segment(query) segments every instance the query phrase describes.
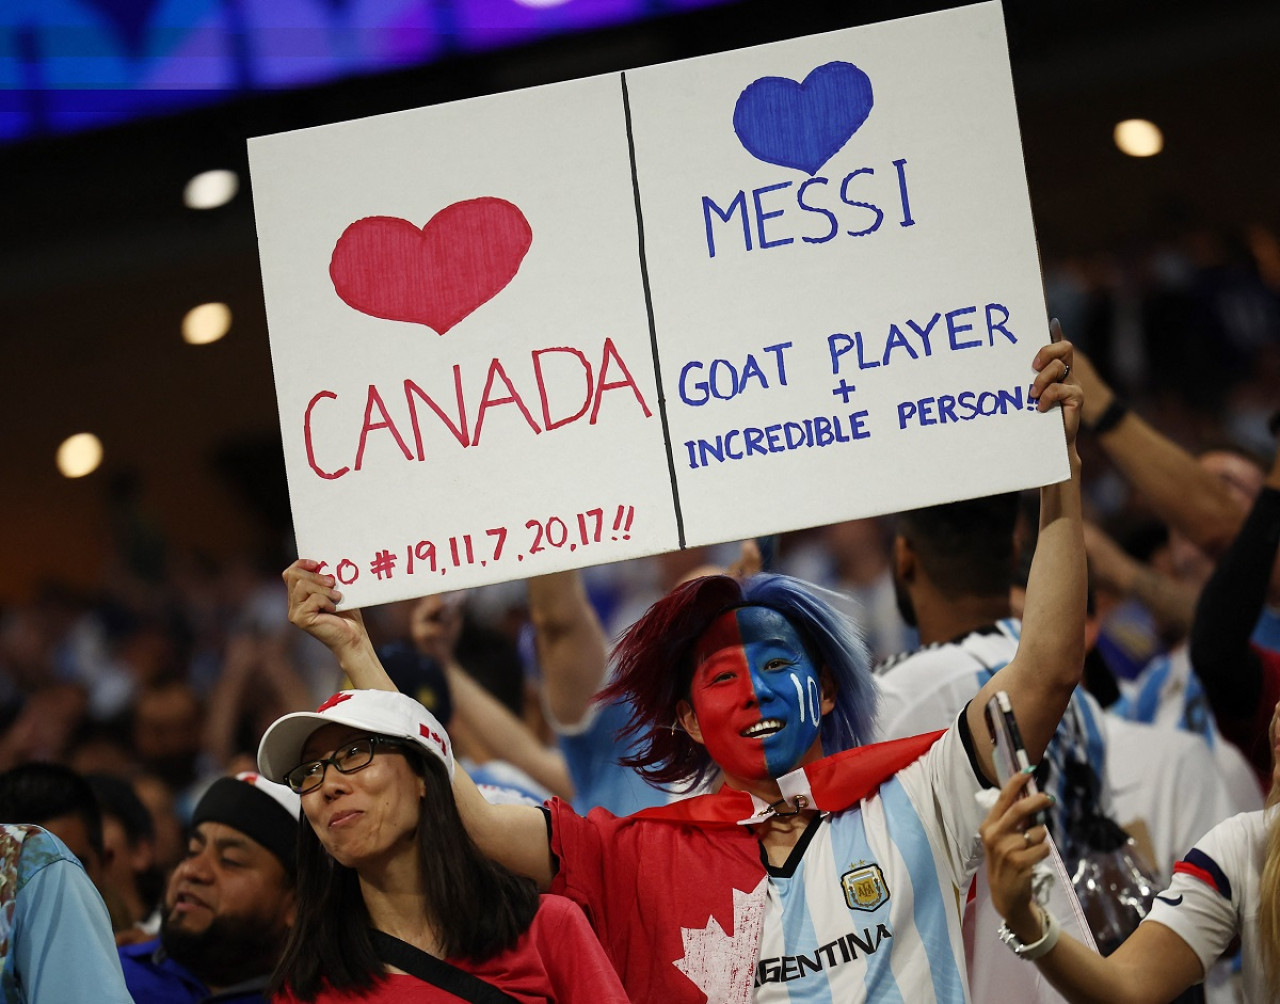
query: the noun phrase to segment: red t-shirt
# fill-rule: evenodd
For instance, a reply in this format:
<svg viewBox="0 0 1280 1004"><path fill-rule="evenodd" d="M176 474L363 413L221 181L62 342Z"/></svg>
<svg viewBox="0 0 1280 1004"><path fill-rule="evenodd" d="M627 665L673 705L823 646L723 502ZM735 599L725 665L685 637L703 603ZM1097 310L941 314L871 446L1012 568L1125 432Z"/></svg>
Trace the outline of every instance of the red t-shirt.
<svg viewBox="0 0 1280 1004"><path fill-rule="evenodd" d="M514 947L480 964L452 959L448 962L496 986L522 1004L627 1004L628 1000L618 978L578 906L561 896L545 895L531 925ZM409 975L389 974L365 995L325 988L315 999L316 1004L348 1004L352 1002L393 1002L407 1004L458 1004L463 999ZM298 999L288 992L274 998L276 1004L296 1004Z"/></svg>
<svg viewBox="0 0 1280 1004"><path fill-rule="evenodd" d="M552 850L561 863L551 889L581 904L626 986L641 999L670 1004L705 1004L707 997L676 963L694 953L696 965L719 970L722 985L751 987L763 914L766 872L757 836L745 826L681 824L635 817L617 817L603 809L594 809L584 819L558 798L550 803L552 818ZM718 937L701 937L693 948L686 939L699 931L714 932Z"/></svg>

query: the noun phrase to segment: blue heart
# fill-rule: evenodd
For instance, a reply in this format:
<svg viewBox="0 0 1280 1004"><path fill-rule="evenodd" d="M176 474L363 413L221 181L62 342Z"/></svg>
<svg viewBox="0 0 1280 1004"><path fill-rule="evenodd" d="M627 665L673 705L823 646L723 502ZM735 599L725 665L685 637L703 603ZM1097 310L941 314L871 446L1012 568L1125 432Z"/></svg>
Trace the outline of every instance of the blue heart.
<svg viewBox="0 0 1280 1004"><path fill-rule="evenodd" d="M871 81L863 71L851 63L834 61L815 68L801 83L782 77L761 77L742 90L736 104L733 119L734 130L745 149L761 161L802 170L812 176L846 143L868 117L873 104Z"/></svg>

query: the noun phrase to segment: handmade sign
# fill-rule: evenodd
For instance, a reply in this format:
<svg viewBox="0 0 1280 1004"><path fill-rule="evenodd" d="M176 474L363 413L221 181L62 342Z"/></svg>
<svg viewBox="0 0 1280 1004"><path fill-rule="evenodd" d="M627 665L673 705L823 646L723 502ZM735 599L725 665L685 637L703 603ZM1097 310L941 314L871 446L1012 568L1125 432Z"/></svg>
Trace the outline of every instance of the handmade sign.
<svg viewBox="0 0 1280 1004"><path fill-rule="evenodd" d="M1030 363L1047 330L999 3L992 3L600 77L252 140L250 150L269 326L299 553L326 562L354 606L1048 483L1068 475L1059 417L1033 411Z"/></svg>

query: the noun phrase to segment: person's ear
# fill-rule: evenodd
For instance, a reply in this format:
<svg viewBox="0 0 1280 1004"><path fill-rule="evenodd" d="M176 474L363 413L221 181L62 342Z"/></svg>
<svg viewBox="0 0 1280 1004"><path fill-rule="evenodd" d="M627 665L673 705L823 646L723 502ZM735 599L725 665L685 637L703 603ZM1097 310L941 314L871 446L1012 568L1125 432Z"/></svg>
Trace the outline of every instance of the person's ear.
<svg viewBox="0 0 1280 1004"><path fill-rule="evenodd" d="M701 745L705 745L696 714L688 700L680 700L676 707L678 725L696 742Z"/></svg>
<svg viewBox="0 0 1280 1004"><path fill-rule="evenodd" d="M894 537L893 550L894 576L899 582L910 583L914 578L916 570L916 557L913 547L907 539L900 534Z"/></svg>
<svg viewBox="0 0 1280 1004"><path fill-rule="evenodd" d="M820 669L821 702L820 707L823 718L834 709L836 701L837 686L833 677L825 665Z"/></svg>

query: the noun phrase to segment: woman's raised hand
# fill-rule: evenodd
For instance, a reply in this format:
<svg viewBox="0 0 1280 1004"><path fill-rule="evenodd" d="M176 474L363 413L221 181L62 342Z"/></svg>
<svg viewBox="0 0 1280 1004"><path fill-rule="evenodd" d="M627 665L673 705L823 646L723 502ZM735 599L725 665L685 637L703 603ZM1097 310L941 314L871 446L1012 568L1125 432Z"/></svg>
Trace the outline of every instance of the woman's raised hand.
<svg viewBox="0 0 1280 1004"><path fill-rule="evenodd" d="M333 576L319 572L320 563L306 559L298 559L281 574L288 592L288 617L291 623L315 637L337 654L344 650L360 646L368 641L360 610L356 609L338 610L336 605L342 598Z"/></svg>

